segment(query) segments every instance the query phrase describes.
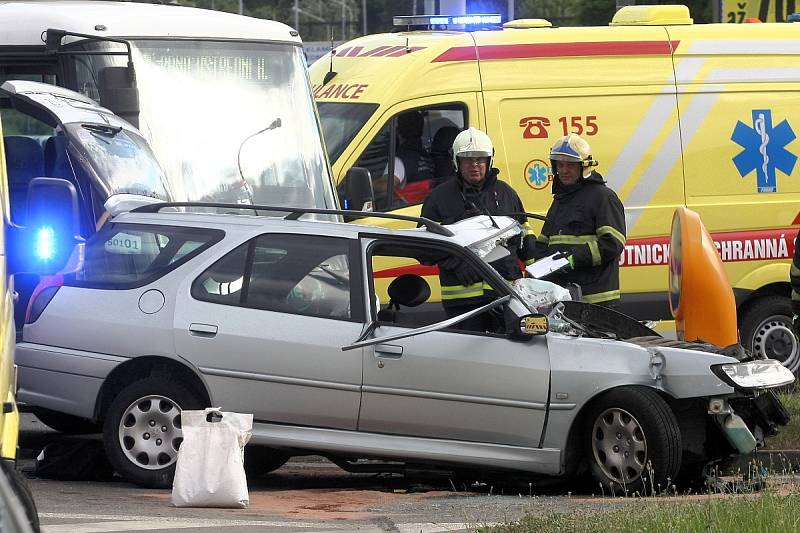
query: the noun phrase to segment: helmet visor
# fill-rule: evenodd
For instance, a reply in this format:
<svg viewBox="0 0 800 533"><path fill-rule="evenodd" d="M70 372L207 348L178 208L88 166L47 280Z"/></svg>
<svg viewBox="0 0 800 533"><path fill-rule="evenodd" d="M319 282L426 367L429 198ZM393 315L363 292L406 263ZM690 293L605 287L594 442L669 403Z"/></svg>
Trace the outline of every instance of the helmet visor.
<svg viewBox="0 0 800 533"><path fill-rule="evenodd" d="M455 154L457 158L489 158L492 154L484 150L468 150L466 151L462 151Z"/></svg>
<svg viewBox="0 0 800 533"><path fill-rule="evenodd" d="M580 156L573 154L566 153L560 152L551 152L550 159L554 161L560 161L576 163L582 163L582 160Z"/></svg>

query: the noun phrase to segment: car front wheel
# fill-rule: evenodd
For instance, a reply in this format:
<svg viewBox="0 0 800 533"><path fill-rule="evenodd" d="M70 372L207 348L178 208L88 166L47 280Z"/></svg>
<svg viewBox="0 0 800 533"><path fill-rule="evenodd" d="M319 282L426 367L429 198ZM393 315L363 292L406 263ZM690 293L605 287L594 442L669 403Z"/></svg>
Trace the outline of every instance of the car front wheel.
<svg viewBox="0 0 800 533"><path fill-rule="evenodd" d="M648 494L665 490L674 482L681 465L681 436L677 421L672 411L666 403L655 391L642 387L627 387L612 390L601 397L590 407L586 421L584 445L593 478L608 493Z"/></svg>
<svg viewBox="0 0 800 533"><path fill-rule="evenodd" d="M182 441L180 415L181 409L199 409L204 407L202 401L184 387L156 378L147 378L127 386L119 393L110 406L105 420L103 432L104 443L109 459L119 474L131 482L150 488L167 488L171 486L174 475L178 450Z"/></svg>

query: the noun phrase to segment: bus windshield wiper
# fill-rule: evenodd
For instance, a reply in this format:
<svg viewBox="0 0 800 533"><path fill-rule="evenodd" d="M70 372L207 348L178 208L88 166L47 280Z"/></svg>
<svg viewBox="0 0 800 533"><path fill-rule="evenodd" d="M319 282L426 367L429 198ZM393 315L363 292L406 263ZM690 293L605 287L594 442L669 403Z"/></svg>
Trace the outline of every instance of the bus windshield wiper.
<svg viewBox="0 0 800 533"><path fill-rule="evenodd" d="M88 130L93 133L107 134L113 137L122 131L123 128L120 126L114 126L103 124L90 124L81 124L81 127Z"/></svg>

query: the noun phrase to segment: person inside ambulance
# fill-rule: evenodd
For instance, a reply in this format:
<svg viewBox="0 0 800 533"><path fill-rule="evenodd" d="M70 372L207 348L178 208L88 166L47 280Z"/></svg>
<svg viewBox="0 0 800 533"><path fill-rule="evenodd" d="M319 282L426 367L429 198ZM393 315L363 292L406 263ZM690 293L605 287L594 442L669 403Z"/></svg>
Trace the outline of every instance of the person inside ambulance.
<svg viewBox="0 0 800 533"><path fill-rule="evenodd" d="M431 147L431 153L434 164L434 175L435 183L438 184L448 180L456 175L456 169L453 162L452 151L452 146L456 136L460 133L460 129L453 125L446 125L439 128L433 136Z"/></svg>
<svg viewBox="0 0 800 533"><path fill-rule="evenodd" d="M550 152L551 167L554 175L553 184L553 201L546 215L547 219L535 244L534 256L537 260L555 253L565 254L570 263L568 267L552 274L548 279L563 286L574 283L581 287L583 301L613 307L619 302L619 258L624 249L626 238L624 207L614 191L607 187L602 176L591 168L599 163L592 157L589 143L575 133L557 139Z"/></svg>
<svg viewBox="0 0 800 533"><path fill-rule="evenodd" d="M456 136L452 146L452 159L457 170L455 177L435 187L422 205L421 216L443 224L451 224L480 214L507 215L514 213L525 229L525 234L514 247L513 253L490 264L508 281L523 277L519 260L529 263L533 262L535 238L524 216L517 214L525 212L522 201L512 187L498 179L499 171L491 166L494 150L493 144L487 134L475 128L469 128ZM438 263L442 303L445 311L450 317L465 313L492 300L493 292L477 271L456 256L449 256ZM460 328L477 331L494 331L494 323L489 312L459 324Z"/></svg>
<svg viewBox="0 0 800 533"><path fill-rule="evenodd" d="M395 180L395 196L404 203L410 204L422 202L432 188L434 173L434 160L424 147L422 137L424 129L424 118L421 112L417 110L412 110L399 115L397 120L398 144L396 152L394 176Z"/></svg>

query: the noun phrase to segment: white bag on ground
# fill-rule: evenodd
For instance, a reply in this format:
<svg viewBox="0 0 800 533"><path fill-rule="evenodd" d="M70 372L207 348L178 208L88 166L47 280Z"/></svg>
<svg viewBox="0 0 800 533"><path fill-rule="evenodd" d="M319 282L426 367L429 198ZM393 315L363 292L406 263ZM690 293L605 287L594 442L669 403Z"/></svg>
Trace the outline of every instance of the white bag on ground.
<svg viewBox="0 0 800 533"><path fill-rule="evenodd" d="M217 408L209 408L204 410L185 410L181 412L183 439L178 454L172 493L172 503L177 507L227 507L246 508L250 502L243 462L244 446L250 439L254 415L224 412Z"/></svg>

